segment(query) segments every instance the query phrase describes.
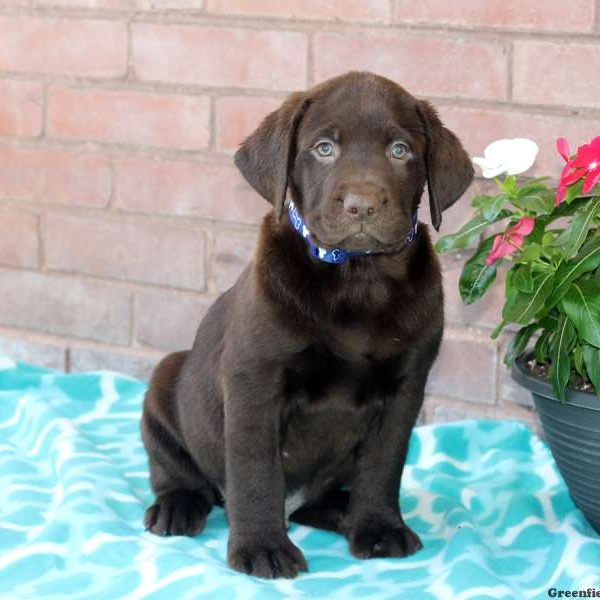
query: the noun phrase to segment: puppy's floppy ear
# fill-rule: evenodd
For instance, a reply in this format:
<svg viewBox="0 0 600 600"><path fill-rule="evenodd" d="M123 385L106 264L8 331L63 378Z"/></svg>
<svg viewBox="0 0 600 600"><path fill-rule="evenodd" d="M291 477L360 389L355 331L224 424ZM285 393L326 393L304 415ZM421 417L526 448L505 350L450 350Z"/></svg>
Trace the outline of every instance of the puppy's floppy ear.
<svg viewBox="0 0 600 600"><path fill-rule="evenodd" d="M294 93L283 103L281 107L267 116L258 127L242 144L234 156L234 162L245 178L256 191L274 206L276 219L279 221L283 213L290 169L295 158L296 148L296 131L310 101L304 93Z"/></svg>
<svg viewBox="0 0 600 600"><path fill-rule="evenodd" d="M454 133L444 127L435 109L426 101L419 101L417 105L417 111L422 122L426 139L425 163L432 224L438 232L442 221L442 212L456 202L472 181L474 173L471 159Z"/></svg>

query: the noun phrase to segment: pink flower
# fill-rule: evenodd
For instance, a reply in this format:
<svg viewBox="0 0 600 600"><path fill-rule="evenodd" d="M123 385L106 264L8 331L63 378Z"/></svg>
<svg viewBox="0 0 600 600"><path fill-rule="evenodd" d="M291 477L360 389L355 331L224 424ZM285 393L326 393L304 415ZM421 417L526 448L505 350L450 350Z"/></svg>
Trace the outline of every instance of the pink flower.
<svg viewBox="0 0 600 600"><path fill-rule="evenodd" d="M534 217L523 217L513 226L508 228L503 234L499 234L495 237L492 248L485 262L486 266L490 266L505 256L510 255L521 249L524 244L525 237L529 235L533 230L535 223Z"/></svg>
<svg viewBox="0 0 600 600"><path fill-rule="evenodd" d="M558 138L556 142L557 149L560 155L564 158L565 162L570 162L570 154L568 141L564 138Z"/></svg>
<svg viewBox="0 0 600 600"><path fill-rule="evenodd" d="M565 160L566 164L562 171L560 180L557 188L556 203L558 205L563 201L566 195L567 188L575 183L585 176L585 180L582 189L583 193L588 193L600 179L600 135L587 144L579 147L576 156L571 159L569 153L569 147L567 141L563 138L557 139L557 150Z"/></svg>

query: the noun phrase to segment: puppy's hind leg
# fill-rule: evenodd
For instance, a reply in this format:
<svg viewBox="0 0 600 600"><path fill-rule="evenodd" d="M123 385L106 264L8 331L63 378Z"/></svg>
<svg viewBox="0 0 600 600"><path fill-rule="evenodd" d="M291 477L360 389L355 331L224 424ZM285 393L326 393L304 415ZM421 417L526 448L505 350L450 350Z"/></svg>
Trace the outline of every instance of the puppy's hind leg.
<svg viewBox="0 0 600 600"><path fill-rule="evenodd" d="M178 352L167 356L162 360L154 371L148 391L145 398L142 420L142 438L149 456L150 475L151 485L156 497L155 503L146 510L144 522L147 529L159 535L181 535L194 536L201 532L204 527L207 517L216 499L217 492L200 470L185 448L176 423L175 386L187 352Z"/></svg>

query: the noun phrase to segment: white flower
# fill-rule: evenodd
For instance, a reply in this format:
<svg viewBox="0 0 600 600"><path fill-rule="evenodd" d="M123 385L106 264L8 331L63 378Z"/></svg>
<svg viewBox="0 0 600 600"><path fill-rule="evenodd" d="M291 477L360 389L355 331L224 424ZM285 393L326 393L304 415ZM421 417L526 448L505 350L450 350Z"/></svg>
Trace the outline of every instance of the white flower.
<svg viewBox="0 0 600 600"><path fill-rule="evenodd" d="M482 169L482 174L484 178L493 178L503 173L510 175L514 175L522 173L528 170L533 165L540 147L532 140L524 138L515 138L513 139L503 139L495 141L488 145L484 151L484 157L475 157L471 160Z"/></svg>

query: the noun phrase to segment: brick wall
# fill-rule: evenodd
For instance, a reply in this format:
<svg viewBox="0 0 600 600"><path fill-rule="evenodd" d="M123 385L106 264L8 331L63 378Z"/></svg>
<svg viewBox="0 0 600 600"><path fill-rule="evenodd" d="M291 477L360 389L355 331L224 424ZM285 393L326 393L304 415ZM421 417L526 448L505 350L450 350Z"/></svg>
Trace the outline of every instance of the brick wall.
<svg viewBox="0 0 600 600"><path fill-rule="evenodd" d="M433 99L447 124L459 134L472 154L479 153L487 142L502 136L530 136L542 145L535 173L559 172L560 162L553 149L554 138L564 134L574 144L600 132L600 3L585 0L305 0L0 0L0 347L19 358L73 370L107 367L143 376L165 351L190 345L195 326L216 294L230 285L253 252L257 223L267 208L233 169L230 156L240 141L288 93L349 69L368 69L390 76L417 95ZM488 338L502 302L498 295L474 307L462 307L455 287L462 259L444 256L448 326L444 346L430 382L424 420L431 421L476 416L513 416L536 424L525 394L511 384L500 361L504 339L497 345ZM467 218L467 199L448 212L444 228L447 233ZM468 196L485 189L485 182L477 181Z"/></svg>

